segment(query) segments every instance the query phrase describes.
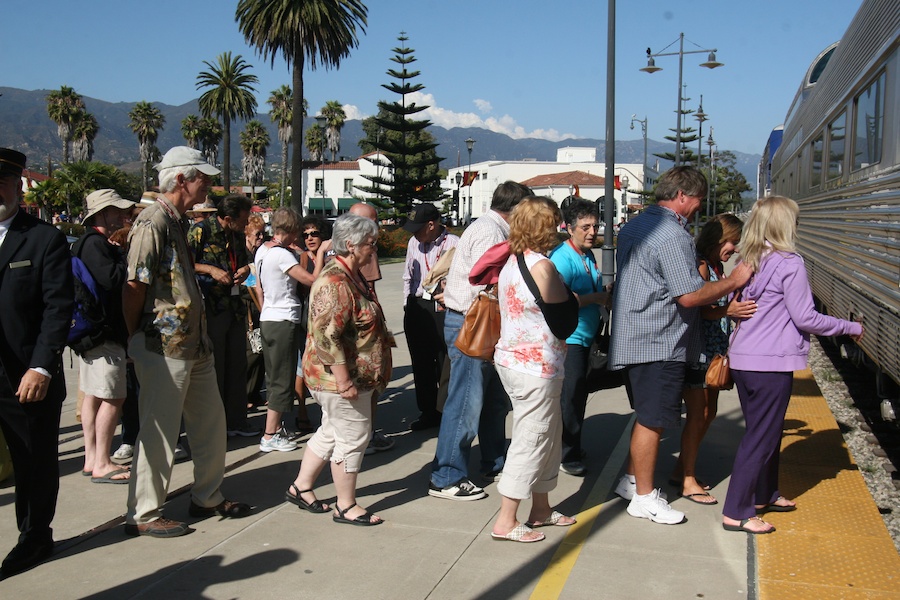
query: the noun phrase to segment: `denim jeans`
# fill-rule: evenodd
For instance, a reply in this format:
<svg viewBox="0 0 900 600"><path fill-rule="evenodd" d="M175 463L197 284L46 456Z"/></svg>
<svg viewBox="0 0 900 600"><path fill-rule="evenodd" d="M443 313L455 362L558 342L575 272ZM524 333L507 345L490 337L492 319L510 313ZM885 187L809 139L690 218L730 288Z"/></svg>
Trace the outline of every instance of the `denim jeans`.
<svg viewBox="0 0 900 600"><path fill-rule="evenodd" d="M445 317L444 334L451 364L448 396L444 407L435 456L432 466L431 483L438 487L447 487L468 476L469 455L474 437L478 434L481 453L481 469L485 474L503 469L506 447L505 420L509 407L509 399L500 381L493 364L466 356L457 349L454 343L464 320L464 315L448 309Z"/></svg>

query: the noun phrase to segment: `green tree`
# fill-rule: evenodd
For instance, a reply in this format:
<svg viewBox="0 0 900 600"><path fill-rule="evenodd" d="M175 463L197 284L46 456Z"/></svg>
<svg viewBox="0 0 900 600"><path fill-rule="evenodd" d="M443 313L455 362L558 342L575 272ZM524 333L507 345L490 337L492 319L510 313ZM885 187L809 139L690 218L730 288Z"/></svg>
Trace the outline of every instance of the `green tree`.
<svg viewBox="0 0 900 600"><path fill-rule="evenodd" d="M115 189L123 198L140 198L141 190L128 175L116 168L102 163L82 161L64 165L53 173L52 177L38 184L26 193L25 203L38 206L51 212L65 208L70 215L82 213L85 197L93 190L105 188Z"/></svg>
<svg viewBox="0 0 900 600"><path fill-rule="evenodd" d="M193 149L197 149L201 136L201 119L197 115L189 114L181 121L181 132L188 146Z"/></svg>
<svg viewBox="0 0 900 600"><path fill-rule="evenodd" d="M306 144L311 160L320 162L324 161L327 148L325 130L317 124L313 124L306 132Z"/></svg>
<svg viewBox="0 0 900 600"><path fill-rule="evenodd" d="M725 150L717 152L714 156L715 167L710 178L710 198L714 199L715 213L739 211L742 205L742 195L752 189L745 176L736 169L736 157L733 152ZM709 161L708 156L703 158L705 169L709 168Z"/></svg>
<svg viewBox="0 0 900 600"><path fill-rule="evenodd" d="M336 161L341 143L341 131L346 119L346 115L339 101L334 100L327 101L325 106L320 111L322 115L326 117L326 139L328 148L332 154L332 162Z"/></svg>
<svg viewBox="0 0 900 600"><path fill-rule="evenodd" d="M73 153L76 161L90 161L93 159L94 149L93 143L99 131L99 125L97 119L91 114L85 111L79 111L76 115L73 126Z"/></svg>
<svg viewBox="0 0 900 600"><path fill-rule="evenodd" d="M231 51L219 55L216 65L204 60L208 70L198 74L196 86L198 90L208 88L199 98L199 106L205 118L216 116L222 119L223 143L223 176L226 193L230 190L231 179L230 172L230 123L238 118L251 119L256 116L257 103L253 84L258 83L258 78L246 71L252 67L239 55L232 57Z"/></svg>
<svg viewBox="0 0 900 600"><path fill-rule="evenodd" d="M240 145L244 155L242 161L243 176L248 183L252 190L252 198L256 200L255 187L264 180L267 147L270 141L269 135L263 124L255 119L248 122L244 130L240 134Z"/></svg>
<svg viewBox="0 0 900 600"><path fill-rule="evenodd" d="M303 116L302 103L304 96L303 71L307 62L313 71L320 65L326 68L339 67L341 60L349 55L351 49L358 46L357 27L364 33L367 22L367 7L359 0L239 0L236 15L240 30L249 44L256 47L264 59L270 59L273 67L276 55L282 55L292 72L293 110L293 153L291 162L292 206L302 211L302 168Z"/></svg>
<svg viewBox="0 0 900 600"><path fill-rule="evenodd" d="M213 165L218 165L218 151L219 145L222 139L222 129L220 123L214 118L204 118L200 120L200 127L199 142L203 153L209 163Z"/></svg>
<svg viewBox="0 0 900 600"><path fill-rule="evenodd" d="M362 191L386 195L396 215L400 216L408 214L415 199L425 202L436 202L443 199L438 166L442 159L436 153L437 143L427 129L432 123L427 120L415 120L412 116L425 110L429 107L407 101L407 95L424 89L424 85L411 81L420 75L420 71L410 71L409 66L417 60L413 55L414 50L407 46L408 37L402 31L398 39L400 45L391 50L396 54L390 59L399 65L399 69L389 69L386 73L396 80L381 86L398 95L399 99L393 102L379 101L377 116L365 120L363 126L368 136L363 149L376 148L382 152L390 162L390 166L377 159L371 161L379 167L393 167L392 179L387 179L389 168L379 169L380 174L365 177L373 182L373 186L359 187ZM390 208L379 201L380 208Z"/></svg>
<svg viewBox="0 0 900 600"><path fill-rule="evenodd" d="M137 136L139 143L139 154L142 165L142 174L143 190L148 189L148 182L150 178L150 163L158 152L156 145L159 133L165 124L165 118L159 108L153 106L148 102L142 101L137 103L129 113L130 122L129 127Z"/></svg>
<svg viewBox="0 0 900 600"><path fill-rule="evenodd" d="M63 85L60 89L49 93L46 98L48 115L58 126L58 134L63 143L63 163L68 163L70 159L69 146L73 136L73 126L79 112L85 109L83 98L70 87Z"/></svg>
<svg viewBox="0 0 900 600"><path fill-rule="evenodd" d="M271 108L270 115L271 121L277 125L278 138L282 145L280 205L285 206L285 200L287 173L287 168L289 157L289 147L292 140L292 131L293 119L292 114L293 100L291 88L287 85L283 85L279 88L272 91L267 101Z"/></svg>

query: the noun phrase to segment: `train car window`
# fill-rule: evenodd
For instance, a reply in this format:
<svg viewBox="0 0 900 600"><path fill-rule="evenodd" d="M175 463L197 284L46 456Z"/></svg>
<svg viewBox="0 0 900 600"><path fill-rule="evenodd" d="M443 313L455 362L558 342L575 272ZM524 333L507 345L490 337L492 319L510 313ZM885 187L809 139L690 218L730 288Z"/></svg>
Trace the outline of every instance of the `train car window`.
<svg viewBox="0 0 900 600"><path fill-rule="evenodd" d="M817 187L821 184L823 167L822 163L823 157L823 142L824 138L821 133L811 144L811 154L810 158L811 162L810 175L810 187Z"/></svg>
<svg viewBox="0 0 900 600"><path fill-rule="evenodd" d="M828 127L829 142L828 143L828 165L827 180L838 178L842 175L845 150L846 124L846 113L842 112L840 116L832 121Z"/></svg>
<svg viewBox="0 0 900 600"><path fill-rule="evenodd" d="M855 124L853 142L853 169L860 169L880 162L882 157L884 114L884 99L886 75L883 71L880 76L865 90L854 99Z"/></svg>

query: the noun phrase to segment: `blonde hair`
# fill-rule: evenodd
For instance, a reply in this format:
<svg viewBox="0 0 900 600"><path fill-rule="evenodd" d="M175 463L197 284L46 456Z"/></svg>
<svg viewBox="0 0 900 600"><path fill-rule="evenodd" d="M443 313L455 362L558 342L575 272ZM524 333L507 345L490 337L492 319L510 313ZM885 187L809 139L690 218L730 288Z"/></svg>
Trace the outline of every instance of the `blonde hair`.
<svg viewBox="0 0 900 600"><path fill-rule="evenodd" d="M756 272L764 255L770 251L795 252L795 239L799 207L794 200L781 196L771 196L758 200L754 205L749 219L744 226L742 240L739 250L743 261L748 263Z"/></svg>
<svg viewBox="0 0 900 600"><path fill-rule="evenodd" d="M509 244L511 253L519 254L527 250L545 254L559 244L558 227L562 219L559 207L554 200L541 196L528 196L515 206L511 212L509 220L510 229Z"/></svg>

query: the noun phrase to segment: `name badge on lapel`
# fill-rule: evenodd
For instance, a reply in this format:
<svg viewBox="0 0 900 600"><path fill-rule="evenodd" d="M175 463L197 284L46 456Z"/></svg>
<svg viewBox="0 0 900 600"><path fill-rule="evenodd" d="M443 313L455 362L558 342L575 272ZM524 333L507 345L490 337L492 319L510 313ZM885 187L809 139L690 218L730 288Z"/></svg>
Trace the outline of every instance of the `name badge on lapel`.
<svg viewBox="0 0 900 600"><path fill-rule="evenodd" d="M33 266L30 260L23 260L9 263L9 268L12 269L27 267Z"/></svg>

